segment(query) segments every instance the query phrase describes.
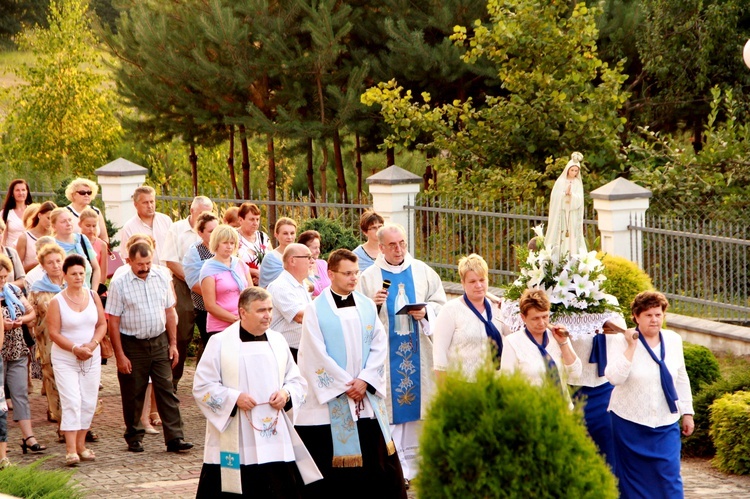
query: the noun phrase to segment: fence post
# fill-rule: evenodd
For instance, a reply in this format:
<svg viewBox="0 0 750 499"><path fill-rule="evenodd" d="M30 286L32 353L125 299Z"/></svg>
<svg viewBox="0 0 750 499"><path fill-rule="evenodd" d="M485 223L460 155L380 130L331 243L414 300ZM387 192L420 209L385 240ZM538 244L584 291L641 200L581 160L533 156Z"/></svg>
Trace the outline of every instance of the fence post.
<svg viewBox="0 0 750 499"><path fill-rule="evenodd" d="M413 203L421 188L423 178L395 165L393 165L365 179L373 200L373 209L383 217L385 221L400 224L407 230L409 249L410 253L414 253L415 236L414 217L414 210L408 210L403 207Z"/></svg>
<svg viewBox="0 0 750 499"><path fill-rule="evenodd" d="M636 237L631 244L631 237L628 228L632 220L642 218L649 206L649 199L652 195L651 191L640 186L622 177L619 177L613 181L591 192L591 197L594 201L594 208L597 212L598 228L601 234L601 247L604 252L620 256L642 265L643 250L640 237Z"/></svg>
<svg viewBox="0 0 750 499"><path fill-rule="evenodd" d="M128 220L137 214L132 199L134 190L145 183L148 169L131 162L123 158L119 158L95 170L97 181L101 188L101 193L107 219L111 221L118 230L114 238L119 240L119 231Z"/></svg>

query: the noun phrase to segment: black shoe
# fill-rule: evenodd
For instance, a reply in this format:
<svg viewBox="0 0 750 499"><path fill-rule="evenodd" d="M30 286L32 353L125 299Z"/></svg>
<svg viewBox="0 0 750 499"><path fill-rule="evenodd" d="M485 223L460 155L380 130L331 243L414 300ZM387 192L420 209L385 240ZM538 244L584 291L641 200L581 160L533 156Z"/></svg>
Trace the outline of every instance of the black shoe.
<svg viewBox="0 0 750 499"><path fill-rule="evenodd" d="M144 452L144 449L145 450L140 441L133 441L128 443L128 451L133 452Z"/></svg>
<svg viewBox="0 0 750 499"><path fill-rule="evenodd" d="M92 430L88 430L85 437L85 441L88 442L97 442L99 439L98 435Z"/></svg>
<svg viewBox="0 0 750 499"><path fill-rule="evenodd" d="M167 443L167 452L175 452L186 451L194 447L194 443L183 441L185 440L181 438L177 438L172 440Z"/></svg>

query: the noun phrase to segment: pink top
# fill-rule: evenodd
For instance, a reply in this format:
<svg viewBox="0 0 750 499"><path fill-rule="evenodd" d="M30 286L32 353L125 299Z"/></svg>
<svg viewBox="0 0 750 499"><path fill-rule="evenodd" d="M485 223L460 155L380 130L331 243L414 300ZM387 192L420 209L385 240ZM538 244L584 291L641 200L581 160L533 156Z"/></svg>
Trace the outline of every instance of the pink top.
<svg viewBox="0 0 750 499"><path fill-rule="evenodd" d="M327 262L321 259L317 259L315 263L315 276L311 276L311 280L313 283L314 288L312 296L315 297L321 294L322 290L331 285L331 283L327 273L328 269Z"/></svg>
<svg viewBox="0 0 750 499"><path fill-rule="evenodd" d="M215 283L215 292L217 305L232 314L238 315L238 304L239 296L242 290L238 289L237 283L229 271L225 271L213 276ZM231 323L220 320L208 312L207 321L207 332L220 332L227 328ZM248 287L246 277L249 272L249 268L245 263L240 261L238 271L241 279L244 283L243 289Z"/></svg>

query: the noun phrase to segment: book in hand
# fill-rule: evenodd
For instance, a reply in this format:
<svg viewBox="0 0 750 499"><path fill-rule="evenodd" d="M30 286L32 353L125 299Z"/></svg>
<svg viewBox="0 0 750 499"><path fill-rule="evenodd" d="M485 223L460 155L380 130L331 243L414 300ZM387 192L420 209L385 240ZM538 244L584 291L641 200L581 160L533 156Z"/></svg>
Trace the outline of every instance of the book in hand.
<svg viewBox="0 0 750 499"><path fill-rule="evenodd" d="M400 315L407 314L412 311L417 311L422 309L426 307L427 303L418 303L408 304L404 305L401 309L396 312L396 315Z"/></svg>

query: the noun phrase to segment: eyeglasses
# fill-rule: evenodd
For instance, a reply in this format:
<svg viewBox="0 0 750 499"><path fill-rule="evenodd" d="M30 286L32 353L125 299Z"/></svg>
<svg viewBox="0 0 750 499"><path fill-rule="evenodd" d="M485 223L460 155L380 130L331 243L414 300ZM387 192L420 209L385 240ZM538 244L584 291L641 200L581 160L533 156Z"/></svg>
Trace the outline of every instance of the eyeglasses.
<svg viewBox="0 0 750 499"><path fill-rule="evenodd" d="M292 258L298 258L296 259L302 258L307 259L310 261L315 261L315 258L311 255L295 255L297 256L292 256Z"/></svg>
<svg viewBox="0 0 750 499"><path fill-rule="evenodd" d="M376 231L383 227L382 225L372 225L366 230L371 231L373 230Z"/></svg>
<svg viewBox="0 0 750 499"><path fill-rule="evenodd" d="M346 277L346 278L357 277L361 274L361 271L350 271L344 272L336 271L332 271L332 272L340 274Z"/></svg>
<svg viewBox="0 0 750 499"><path fill-rule="evenodd" d="M406 249L407 245L406 241L401 240L403 241L401 241L397 243L390 243L385 246L389 249L392 250L398 249L396 248L399 247L402 249Z"/></svg>
<svg viewBox="0 0 750 499"><path fill-rule="evenodd" d="M83 195L89 196L93 194L94 193L90 190L87 191L81 190L77 191L76 191L78 195L85 196Z"/></svg>

